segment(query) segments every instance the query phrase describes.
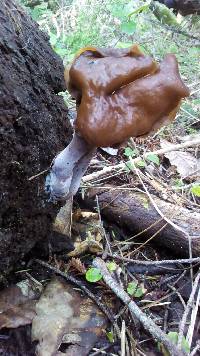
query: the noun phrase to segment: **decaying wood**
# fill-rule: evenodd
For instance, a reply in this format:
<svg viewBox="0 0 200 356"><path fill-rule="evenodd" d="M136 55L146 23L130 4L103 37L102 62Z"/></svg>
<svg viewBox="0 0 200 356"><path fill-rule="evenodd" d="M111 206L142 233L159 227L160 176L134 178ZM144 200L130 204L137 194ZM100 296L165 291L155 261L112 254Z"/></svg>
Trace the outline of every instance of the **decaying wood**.
<svg viewBox="0 0 200 356"><path fill-rule="evenodd" d="M148 229L140 235L140 240L143 241L148 239L155 234L153 241L163 247L171 249L177 256L191 257L189 253L189 240L191 240L192 254L193 257L200 255L200 227L199 223L200 219L200 213L192 211L184 207L179 206L163 200L155 196L151 196L155 203L166 219L162 219L155 207L149 202L147 207L145 202L148 197L143 193L132 191L116 190L114 188L98 194L98 200L102 215L108 220L116 223L122 227L128 229L133 235ZM85 201L89 206L93 205L98 192L91 189L88 193L88 196ZM172 221L173 226L165 220ZM179 229L174 228L177 225Z"/></svg>

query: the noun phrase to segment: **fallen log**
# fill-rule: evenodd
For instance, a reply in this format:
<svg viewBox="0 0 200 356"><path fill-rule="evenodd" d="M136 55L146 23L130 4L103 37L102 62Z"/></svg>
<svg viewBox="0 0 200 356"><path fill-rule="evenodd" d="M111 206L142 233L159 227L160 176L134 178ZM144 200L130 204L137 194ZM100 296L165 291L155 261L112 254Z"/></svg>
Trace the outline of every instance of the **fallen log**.
<svg viewBox="0 0 200 356"><path fill-rule="evenodd" d="M70 141L72 132L67 115L67 109L62 98L58 93L65 90L64 69L62 61L53 51L50 45L48 36L40 31L38 26L14 0L5 0L1 2L0 15L0 113L0 187L0 271L5 271L9 268L35 245L40 239L47 239L52 233L52 222L58 210L56 206L48 203L44 192L45 175L40 175L33 180L29 178L47 169L55 155Z"/></svg>
<svg viewBox="0 0 200 356"><path fill-rule="evenodd" d="M94 206L97 193L98 195L98 202L101 210L101 214L108 220L114 222L120 226L120 227L128 229L133 235L143 231L140 236L143 241L148 239L152 236L155 235L152 240L157 244L170 250L177 255L186 257L190 256L189 250L190 242L191 241L192 256L195 257L200 255L200 213L188 209L184 207L173 204L167 201L162 200L156 196L152 196L155 206L153 206L150 201L147 206L143 203L147 196L143 193L132 191L120 191L113 188L100 194L98 190L98 192L93 189L89 190L87 197L85 197L85 202L89 207ZM162 216L160 215L158 211L162 212ZM157 205L158 209L155 208Z"/></svg>

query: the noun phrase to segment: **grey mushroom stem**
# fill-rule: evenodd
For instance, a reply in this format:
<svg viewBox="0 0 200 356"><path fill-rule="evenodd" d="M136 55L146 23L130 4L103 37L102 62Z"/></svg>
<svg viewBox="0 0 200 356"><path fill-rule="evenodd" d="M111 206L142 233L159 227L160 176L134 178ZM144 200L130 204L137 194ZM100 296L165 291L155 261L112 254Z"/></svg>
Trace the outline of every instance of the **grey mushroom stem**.
<svg viewBox="0 0 200 356"><path fill-rule="evenodd" d="M75 195L80 185L83 176L90 162L96 151L96 148L90 145L80 136L75 132L72 140L68 146L64 150L60 152L54 160L51 170L46 179L46 185L45 183L46 190L50 195L50 201L67 200L71 196Z"/></svg>

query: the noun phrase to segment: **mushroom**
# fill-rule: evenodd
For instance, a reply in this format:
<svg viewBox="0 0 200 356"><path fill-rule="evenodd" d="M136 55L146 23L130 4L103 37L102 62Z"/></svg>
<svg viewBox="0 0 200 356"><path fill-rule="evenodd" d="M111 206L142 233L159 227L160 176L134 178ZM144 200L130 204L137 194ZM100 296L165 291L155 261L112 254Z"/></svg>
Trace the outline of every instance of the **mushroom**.
<svg viewBox="0 0 200 356"><path fill-rule="evenodd" d="M168 54L160 64L156 63L152 58L143 54L136 44L129 49L119 49L86 47L79 51L70 68L65 71L65 78L69 92L76 99L77 109L77 117L74 124L75 132L71 142L55 159L46 183L47 190L53 200L66 199L77 192L83 175L87 168L89 163L95 152L97 147L113 147L122 143L131 137L139 137L148 135L174 119L179 108L182 98L189 96L189 91L181 79L176 58L173 54Z"/></svg>

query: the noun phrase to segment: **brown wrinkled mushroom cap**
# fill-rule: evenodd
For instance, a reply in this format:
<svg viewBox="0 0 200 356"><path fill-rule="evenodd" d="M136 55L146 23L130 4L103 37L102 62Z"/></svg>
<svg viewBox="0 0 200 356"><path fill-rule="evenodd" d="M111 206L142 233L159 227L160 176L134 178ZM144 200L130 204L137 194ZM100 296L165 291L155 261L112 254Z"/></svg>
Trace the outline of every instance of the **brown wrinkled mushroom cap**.
<svg viewBox="0 0 200 356"><path fill-rule="evenodd" d="M137 137L146 135L156 130L164 124L174 119L179 108L181 99L189 95L189 90L182 81L179 74L177 61L174 55L167 55L160 65L149 57L144 55L136 45L128 49L101 49L90 47L82 49L78 54L71 66L69 72L68 89L77 102L77 118L75 122L75 129L91 146L100 147L112 146L123 142L130 137Z"/></svg>

